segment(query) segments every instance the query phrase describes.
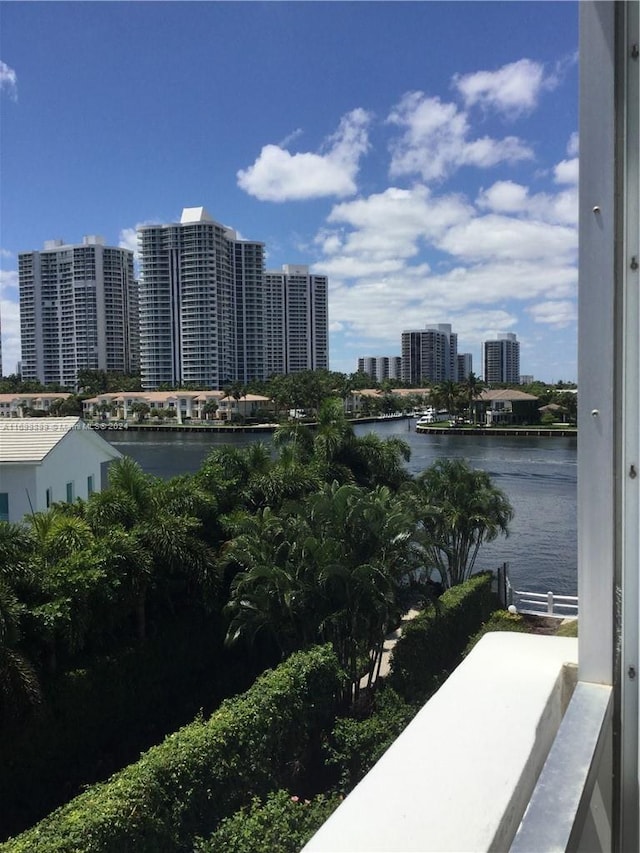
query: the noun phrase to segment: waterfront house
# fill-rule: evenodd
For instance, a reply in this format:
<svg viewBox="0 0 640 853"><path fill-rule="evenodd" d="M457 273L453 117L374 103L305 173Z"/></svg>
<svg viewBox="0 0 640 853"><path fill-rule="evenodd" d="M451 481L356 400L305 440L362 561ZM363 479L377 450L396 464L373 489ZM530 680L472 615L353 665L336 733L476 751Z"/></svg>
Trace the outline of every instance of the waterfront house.
<svg viewBox="0 0 640 853"><path fill-rule="evenodd" d="M539 415L537 406L538 398L534 396L515 389L499 389L497 390L483 390L477 399L478 408L483 412L483 419L486 426L499 425L528 424L538 423Z"/></svg>
<svg viewBox="0 0 640 853"><path fill-rule="evenodd" d="M19 522L29 513L46 510L55 501L73 502L78 497L86 499L95 491L99 491L107 484L107 470L110 463L121 457L120 453L77 417L6 419L0 421L0 521Z"/></svg>
<svg viewBox="0 0 640 853"><path fill-rule="evenodd" d="M254 417L259 410L273 412L273 404L270 398L265 396L252 394L247 394L236 400L233 396L224 396L220 399L216 415L217 419L230 421L235 417L249 418Z"/></svg>

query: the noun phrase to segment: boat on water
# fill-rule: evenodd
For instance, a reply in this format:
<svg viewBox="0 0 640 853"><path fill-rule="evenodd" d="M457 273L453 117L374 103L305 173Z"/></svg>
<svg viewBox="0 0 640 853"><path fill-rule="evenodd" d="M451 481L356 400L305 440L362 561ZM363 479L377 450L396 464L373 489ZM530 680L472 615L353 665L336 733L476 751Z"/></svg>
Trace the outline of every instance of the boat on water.
<svg viewBox="0 0 640 853"><path fill-rule="evenodd" d="M438 410L433 407L428 407L419 417L416 425L426 425L453 420L452 414L445 410Z"/></svg>

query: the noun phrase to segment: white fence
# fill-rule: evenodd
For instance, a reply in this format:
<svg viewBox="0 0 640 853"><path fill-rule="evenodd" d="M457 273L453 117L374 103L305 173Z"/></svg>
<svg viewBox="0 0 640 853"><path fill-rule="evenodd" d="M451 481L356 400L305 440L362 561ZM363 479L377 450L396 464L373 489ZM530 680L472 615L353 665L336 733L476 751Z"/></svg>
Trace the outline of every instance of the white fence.
<svg viewBox="0 0 640 853"><path fill-rule="evenodd" d="M534 615L544 615L558 618L577 617L578 613L578 596L558 595L550 591L546 593L541 593L519 590L512 590L513 599L512 603L517 609L519 613Z"/></svg>
<svg viewBox="0 0 640 853"><path fill-rule="evenodd" d="M544 593L522 590L516 590L511 586L508 563L504 563L496 569L495 576L496 584L495 589L505 607L514 606L519 613L530 615L540 615L558 618L578 617L578 596L557 595L551 591Z"/></svg>

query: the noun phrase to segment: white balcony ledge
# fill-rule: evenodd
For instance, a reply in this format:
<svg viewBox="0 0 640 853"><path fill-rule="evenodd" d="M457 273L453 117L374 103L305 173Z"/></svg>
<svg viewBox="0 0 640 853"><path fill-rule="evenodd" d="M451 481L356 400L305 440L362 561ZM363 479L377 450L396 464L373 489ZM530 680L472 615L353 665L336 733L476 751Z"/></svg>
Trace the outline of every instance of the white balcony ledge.
<svg viewBox="0 0 640 853"><path fill-rule="evenodd" d="M306 846L303 851L347 852L368 851L438 851L472 852L509 850L559 728L576 683L578 646L576 639L522 634L492 633L485 636Z"/></svg>

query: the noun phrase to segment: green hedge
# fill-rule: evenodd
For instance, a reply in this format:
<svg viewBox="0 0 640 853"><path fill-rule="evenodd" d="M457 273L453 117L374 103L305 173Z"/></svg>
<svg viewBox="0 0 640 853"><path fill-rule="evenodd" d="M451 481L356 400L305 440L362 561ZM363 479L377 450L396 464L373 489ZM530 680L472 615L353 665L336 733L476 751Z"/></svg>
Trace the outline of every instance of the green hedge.
<svg viewBox="0 0 640 853"><path fill-rule="evenodd" d="M245 694L225 701L209 720L196 720L144 754L139 761L116 774L106 783L95 785L26 832L0 847L6 853L117 853L157 853L192 850L195 836L205 836L214 831L220 821L248 803L253 798L292 785L296 768L303 766L310 751L316 747L321 730L333 724L336 697L341 689L341 675L335 656L329 647L319 647L295 654L275 670L263 674Z"/></svg>
<svg viewBox="0 0 640 853"><path fill-rule="evenodd" d="M444 592L435 605L428 608L405 626L400 639L393 650L389 683L407 702L419 702L427 699L459 662L470 638L474 635L499 605L497 598L491 590L492 576L489 572L472 577L467 581Z"/></svg>
<svg viewBox="0 0 640 853"><path fill-rule="evenodd" d="M161 636L151 637L143 644L88 663L87 668L60 673L44 683L45 702L38 715L0 730L0 840L19 833L77 795L86 785L101 781L139 757L141 753L193 719L201 708L210 713L224 699L249 688L258 673L258 656L249 657L244 651L223 649L224 628L196 612L165 625Z"/></svg>
<svg viewBox="0 0 640 853"><path fill-rule="evenodd" d="M408 704L390 687L384 686L375 694L374 705L370 715L364 718L344 717L337 720L325 748L328 765L332 766L339 772L337 783L341 791L347 793L356 786L403 731L415 715L419 707Z"/></svg>
<svg viewBox="0 0 640 853"><path fill-rule="evenodd" d="M478 632L470 639L464 653L465 657L473 648L485 634L493 632L511 632L526 633L528 628L521 614L513 614L505 610L496 610L482 626Z"/></svg>
<svg viewBox="0 0 640 853"><path fill-rule="evenodd" d="M269 795L264 803L256 797L250 807L243 809L222 821L219 827L207 841L202 840L195 846L196 853L255 853L262 850L266 853L298 853L342 801L342 797L335 794L327 796L321 795L309 800L290 795L287 791L280 790Z"/></svg>

